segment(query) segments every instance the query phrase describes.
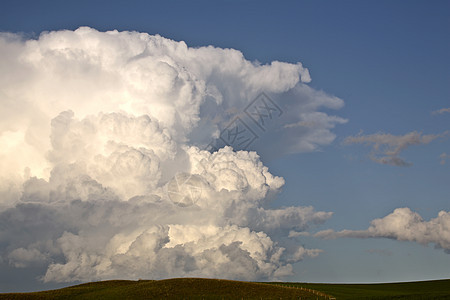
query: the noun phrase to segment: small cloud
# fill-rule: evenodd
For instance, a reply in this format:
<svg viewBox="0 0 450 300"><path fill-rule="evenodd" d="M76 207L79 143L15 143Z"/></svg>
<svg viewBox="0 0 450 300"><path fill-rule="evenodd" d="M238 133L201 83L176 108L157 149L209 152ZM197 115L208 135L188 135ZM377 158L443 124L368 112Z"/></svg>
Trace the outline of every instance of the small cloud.
<svg viewBox="0 0 450 300"><path fill-rule="evenodd" d="M431 113L434 115L439 114L450 113L450 108L441 108L443 109L436 110Z"/></svg>
<svg viewBox="0 0 450 300"><path fill-rule="evenodd" d="M312 128L316 125L315 124L313 121L309 122L305 121L299 121L301 122L293 123L292 123L284 125L284 128L288 128L305 127Z"/></svg>
<svg viewBox="0 0 450 300"><path fill-rule="evenodd" d="M300 232L292 230L289 233L288 237L291 238L293 238L303 236L310 236L310 233L308 232Z"/></svg>
<svg viewBox="0 0 450 300"><path fill-rule="evenodd" d="M450 227L447 225L450 224L450 212L441 210L436 218L426 221L417 213L412 211L408 207L394 209L392 213L382 218L373 220L367 230L343 230L337 232L331 229L318 232L313 236L325 239L331 239L347 237L348 238L387 238L400 241L409 241L416 242L423 245L434 244L436 248L443 249L446 253L450 253Z"/></svg>
<svg viewBox="0 0 450 300"><path fill-rule="evenodd" d="M369 155L370 159L378 163L388 165L404 167L412 166L412 163L406 161L399 156L402 151L413 145L424 145L429 143L438 138L440 138L447 134L447 132L440 134L436 134L422 135L422 133L414 131L403 135L396 135L381 133L366 135L359 134L355 136L349 136L344 140L343 144L347 145L354 144L364 144L372 147L372 150Z"/></svg>
<svg viewBox="0 0 450 300"><path fill-rule="evenodd" d="M446 153L442 153L439 157L441 159L440 162L441 165L445 165L446 163L446 159L450 156Z"/></svg>

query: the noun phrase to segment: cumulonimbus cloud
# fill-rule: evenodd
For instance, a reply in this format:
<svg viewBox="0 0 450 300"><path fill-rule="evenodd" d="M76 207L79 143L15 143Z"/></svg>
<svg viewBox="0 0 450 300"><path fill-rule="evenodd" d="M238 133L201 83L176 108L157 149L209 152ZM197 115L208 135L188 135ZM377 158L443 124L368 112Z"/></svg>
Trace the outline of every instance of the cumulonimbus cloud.
<svg viewBox="0 0 450 300"><path fill-rule="evenodd" d="M243 119L260 136L265 133L279 154L312 151L333 141L335 137L331 129L347 120L319 111L324 108L338 109L344 105L342 100L313 89L306 84L311 80L307 69L300 64L276 62L265 65L248 61L238 50L209 47L191 48L184 43L136 32L101 32L83 26L75 31L55 31L41 34L38 39L24 39L17 34L0 33L0 223L0 263L19 268L41 267L44 271L41 278L45 281L82 281L115 278L159 278L181 276L197 276L255 280L280 278L292 274L292 264L308 256L315 256L321 251L282 241L292 231L301 232L328 219L332 213L316 211L311 207L266 208L285 183L283 178L271 174L254 150L271 149L263 144L239 151L227 146L213 153L201 149L212 139L217 138L231 120L248 108L249 102L264 91L284 114L272 123L272 129L258 127Z"/></svg>
<svg viewBox="0 0 450 300"><path fill-rule="evenodd" d="M402 135L391 135L393 134L380 133L368 135L362 135L350 136L345 139L343 143L347 145L354 144L359 144L372 145L372 150L369 156L375 162L382 164L405 167L413 165L411 163L406 161L399 156L402 151L411 146L416 145L422 145L427 144L438 138L443 137L447 133L439 134L432 134L424 135L421 133L415 131Z"/></svg>
<svg viewBox="0 0 450 300"><path fill-rule="evenodd" d="M337 232L333 230L326 230L316 233L315 236L326 239L330 239L346 237L355 238L386 238L404 241L413 241L425 245L434 244L436 248L441 248L450 254L450 212L440 211L437 217L430 220L426 221L417 213L410 210L408 207L396 209L390 214L383 218L372 220L370 227L366 230L344 230Z"/></svg>

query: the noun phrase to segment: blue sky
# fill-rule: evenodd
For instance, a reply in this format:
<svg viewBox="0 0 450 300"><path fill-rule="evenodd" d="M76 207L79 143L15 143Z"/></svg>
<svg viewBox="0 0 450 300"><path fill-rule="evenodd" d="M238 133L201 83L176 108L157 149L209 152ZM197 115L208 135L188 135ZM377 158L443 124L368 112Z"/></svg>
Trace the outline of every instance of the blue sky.
<svg viewBox="0 0 450 300"><path fill-rule="evenodd" d="M366 230L372 220L385 217L397 208L408 207L427 221L437 216L439 211L450 211L450 158L441 163L440 155L450 152L449 136L444 134L450 127L450 112L432 113L450 106L450 1L169 1L3 1L0 10L0 31L22 33L30 37L37 37L43 31L67 29L74 30L81 26L88 26L103 31L116 29L144 32L187 43L190 48L211 45L222 48L233 48L241 51L247 60L268 63L275 60L292 63L300 62L309 70L312 80L309 86L341 98L346 105L338 111L323 109L331 114L347 119L347 123L337 125L332 131L336 136L335 141L312 152L287 155L274 159L260 158L273 174L281 176L287 181L274 207L295 205L312 206L317 210L333 212L333 216L324 224L312 230ZM325 250L318 257L306 259L294 265L296 275L288 279L294 281L327 282L374 282L436 279L449 277L450 257L445 251L410 241L401 241L382 237L358 239L345 237L327 240L309 236L300 238L302 245ZM347 137L361 135L366 136L382 133L402 136L415 131L427 135L440 135L431 142L405 147L398 156L413 165L406 167L378 163L370 158L371 146L344 143ZM261 136L261 143L270 143L269 138Z"/></svg>

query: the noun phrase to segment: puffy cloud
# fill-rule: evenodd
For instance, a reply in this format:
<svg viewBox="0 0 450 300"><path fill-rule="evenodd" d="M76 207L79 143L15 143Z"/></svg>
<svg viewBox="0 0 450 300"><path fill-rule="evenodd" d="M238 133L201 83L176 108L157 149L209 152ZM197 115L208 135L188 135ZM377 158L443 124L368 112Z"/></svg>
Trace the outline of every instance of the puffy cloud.
<svg viewBox="0 0 450 300"><path fill-rule="evenodd" d="M87 236L81 237L66 232L58 241L62 248L68 262L64 264L51 264L45 276L45 280L59 281L61 274L73 280L82 280L86 278L101 279L106 277L113 278L126 274L135 277L152 275L157 278L162 278L174 276L198 276L235 278L251 280L272 276L282 266L277 252L283 252L283 248L276 247L273 241L266 234L253 232L248 229L235 226L218 227L212 226L198 226L172 225L170 226L156 226L137 232L125 235L120 233L113 236L106 247L106 251Z"/></svg>
<svg viewBox="0 0 450 300"><path fill-rule="evenodd" d="M306 85L311 79L308 70L299 63L291 64L276 61L266 65L247 61L240 51L211 47L190 48L185 43L137 32L101 32L83 26L75 31L45 32L36 40L24 40L19 35L0 33L0 183L0 263L19 268L39 267L45 269L41 279L45 281L84 281L114 278L158 278L182 276L216 277L253 280L274 279L292 274L292 264L308 256L313 257L320 253L320 249L307 249L288 239L290 232L305 233L310 227L325 222L332 213L315 211L312 207L267 208L284 184L284 179L271 174L260 158L260 152L281 154L311 151L331 143L335 137L331 129L347 120L321 112L321 108L338 109L343 106L343 100L315 90ZM237 116L261 138L249 148L235 149L225 146L213 153L201 149L220 134ZM261 109L261 103L250 101L262 92L268 93L267 103L277 106L280 117L268 118L264 128L253 121L249 108ZM271 139L270 147L264 144L264 139Z"/></svg>
<svg viewBox="0 0 450 300"><path fill-rule="evenodd" d="M314 235L317 237L329 239L345 237L360 238L388 238L403 241L413 241L424 245L433 244L438 248L441 248L450 253L450 212L440 211L436 218L426 221L417 213L405 207L396 209L390 214L383 218L373 220L370 227L366 230L344 230L337 232L330 230L320 231Z"/></svg>
<svg viewBox="0 0 450 300"><path fill-rule="evenodd" d="M391 134L377 133L378 134L350 136L344 140L344 144L358 144L373 145L372 150L370 154L370 158L377 163L396 166L406 167L412 165L412 163L406 161L399 156L402 151L413 145L422 145L427 144L438 138L443 137L447 133L437 134L422 135L422 133L416 132L414 131L401 136L396 136Z"/></svg>
<svg viewBox="0 0 450 300"><path fill-rule="evenodd" d="M11 34L0 34L2 70L7 70L0 77L0 93L2 101L2 115L0 129L0 138L3 146L0 155L4 173L24 178L23 169L29 166L33 175L48 178L50 167L45 156L52 146L47 138L50 133L50 120L63 111L71 110L80 119L93 114L119 112L138 117L145 115L158 122L165 132L175 140L185 142L187 138L194 144L205 145L234 118L235 114L225 113L231 109L240 113L261 90L273 96L285 113L280 121L284 123L297 123L302 120L313 121L317 118L314 127L286 130L283 135L275 134L269 138L280 136L283 140L287 152L310 151L320 146L329 144L335 137L329 130L342 120L322 114L315 114L320 107L336 109L342 107L343 101L310 88L302 82L310 82L309 71L300 64L290 64L275 61L268 65L247 61L240 51L211 47L189 48L185 43L137 32L99 32L91 28L83 27L73 31L61 31L42 33L38 40L23 40ZM12 160L13 153L22 158Z"/></svg>
<svg viewBox="0 0 450 300"><path fill-rule="evenodd" d="M45 262L47 258L38 250L34 248L27 249L21 248L17 248L9 253L8 257L10 264L14 265L14 267L19 268L24 268L30 265L35 264L42 264Z"/></svg>
<svg viewBox="0 0 450 300"><path fill-rule="evenodd" d="M176 276L199 276L259 280L291 275L291 264L309 256L314 257L319 253L319 249L306 249L298 245L283 245L279 238L286 235L290 229L305 230L311 225L323 222L329 217L330 213L314 212L310 206L272 210L263 208L261 202L269 192L283 184L281 178L271 176L255 157L251 163L255 166L252 171L247 165L246 173L254 172L255 181L250 180L249 188L243 190L239 185L223 188L201 175L196 175L203 184L204 189L194 205L182 206L172 202L170 194L162 192L161 196L147 195L124 201L104 188L91 185L93 180L88 178L76 181L70 175L63 189L60 183L54 188L52 178L48 184L49 195L57 194L50 203L39 194L27 193L29 201L9 209L0 214L3 223L0 239L3 245L2 252L15 267L26 267L38 262L49 266L42 279L46 281L80 281L116 278L160 278ZM228 182L228 173L217 173L215 181ZM211 155L223 153L238 156L228 148ZM30 186L44 184L36 179L30 179ZM237 166L249 162L234 157ZM74 200L75 188L84 199Z"/></svg>

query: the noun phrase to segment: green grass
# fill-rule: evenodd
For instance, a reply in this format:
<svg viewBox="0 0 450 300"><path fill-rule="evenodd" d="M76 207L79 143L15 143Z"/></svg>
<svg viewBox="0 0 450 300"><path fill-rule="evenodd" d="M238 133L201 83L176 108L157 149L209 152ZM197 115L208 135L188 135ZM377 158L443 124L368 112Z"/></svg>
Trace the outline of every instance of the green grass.
<svg viewBox="0 0 450 300"><path fill-rule="evenodd" d="M212 279L183 278L179 279L171 279L154 281L152 280L130 281L121 280L94 282L61 289L41 292L0 294L0 299L114 299L300 299L316 299L316 295L300 289L271 285L263 283L258 283Z"/></svg>
<svg viewBox="0 0 450 300"><path fill-rule="evenodd" d="M328 299L328 297L321 296L299 288L301 287L318 291L334 296L338 299L450 299L450 280L445 280L399 283L371 284L324 284L302 283L257 283L215 279L181 278L179 279L130 281L124 280L117 280L88 283L56 290L30 293L16 293L0 294L0 299L115 299L241 299Z"/></svg>
<svg viewBox="0 0 450 300"><path fill-rule="evenodd" d="M336 297L336 299L450 299L450 280L437 280L433 281L410 282L402 283L365 284L330 284L296 283L283 283L283 285L298 286L318 290ZM281 283L271 283L278 285Z"/></svg>

